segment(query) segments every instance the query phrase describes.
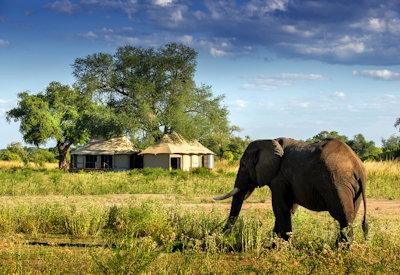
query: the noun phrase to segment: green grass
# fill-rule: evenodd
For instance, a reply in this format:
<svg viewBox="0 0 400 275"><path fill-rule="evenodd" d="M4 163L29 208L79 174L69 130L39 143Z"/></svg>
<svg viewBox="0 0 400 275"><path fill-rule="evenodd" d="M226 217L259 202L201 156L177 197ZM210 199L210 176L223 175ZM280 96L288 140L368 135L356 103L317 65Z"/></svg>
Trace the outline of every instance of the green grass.
<svg viewBox="0 0 400 275"><path fill-rule="evenodd" d="M235 178L234 173L226 170L210 173L201 170L191 173L177 171L171 172L154 169L113 173L92 172L68 173L52 169L8 168L0 170L0 273L104 273L111 274L164 273L170 274L205 273L300 273L336 274L353 273L386 273L399 274L400 268L400 218L392 213L369 214L370 232L368 240L363 239L359 217L354 225L355 239L352 245L336 247L335 243L338 233L338 224L326 213L316 213L300 208L293 217L293 234L290 242L282 242L271 235L275 217L269 208L250 208L243 211L231 234L222 234L221 229L227 216L226 204L212 203L211 197L231 189ZM395 162L370 162L365 164L369 170L368 197L373 198L400 199L400 164ZM254 193L249 203L262 202L270 196L268 188L262 188ZM57 246L61 243L86 244L86 247ZM49 246L29 245L29 242L49 243ZM271 249L273 243L277 243L277 248Z"/></svg>
<svg viewBox="0 0 400 275"><path fill-rule="evenodd" d="M399 218L387 217L370 217L371 232L368 241L364 241L358 220L355 229L355 242L349 247L336 247L335 242L338 232L336 221L323 213L316 214L302 209L296 213L293 220L293 235L290 242L281 242L272 236L273 214L268 210L246 210L230 234L221 234L220 227L227 213L216 209L209 211L194 211L180 207L164 207L161 202L145 202L135 206L113 207L103 207L83 206L79 209L72 209L67 205L53 205L45 204L39 207L31 208L27 205L16 205L7 207L0 212L1 224L8 224L0 230L1 235L10 241L8 249L0 249L0 272L32 272L38 270L49 272L68 272L76 270L76 265L69 270L75 261L81 272L134 273L141 271L174 273L247 272L303 273L312 271L319 273L400 272L400 227ZM49 240L54 243L61 242L100 244L105 247L77 248L63 248L55 246L46 247L23 245L28 240ZM270 248L273 242L278 242L278 247L274 249Z"/></svg>
<svg viewBox="0 0 400 275"><path fill-rule="evenodd" d="M202 170L197 170L192 173L180 171L165 171L161 169L153 169L133 170L129 172L84 172L72 173L51 169L15 168L0 169L0 195L62 195L66 196L75 195L129 194L172 194L190 197L201 196L213 197L217 194L225 193L232 188L235 178L235 173L220 169L212 174ZM369 172L369 178L367 186L367 198L400 199L400 164L396 162L367 162L366 166ZM270 198L269 188L263 187L253 197L258 200Z"/></svg>

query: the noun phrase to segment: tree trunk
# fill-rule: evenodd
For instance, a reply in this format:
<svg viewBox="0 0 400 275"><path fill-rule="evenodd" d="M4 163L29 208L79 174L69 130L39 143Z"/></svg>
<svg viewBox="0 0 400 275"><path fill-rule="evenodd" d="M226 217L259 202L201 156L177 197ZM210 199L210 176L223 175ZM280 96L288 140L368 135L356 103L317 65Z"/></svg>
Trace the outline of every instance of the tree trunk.
<svg viewBox="0 0 400 275"><path fill-rule="evenodd" d="M63 142L57 142L57 147L59 155L59 169L68 170L69 168L69 163L67 159L68 151L69 153L70 144Z"/></svg>

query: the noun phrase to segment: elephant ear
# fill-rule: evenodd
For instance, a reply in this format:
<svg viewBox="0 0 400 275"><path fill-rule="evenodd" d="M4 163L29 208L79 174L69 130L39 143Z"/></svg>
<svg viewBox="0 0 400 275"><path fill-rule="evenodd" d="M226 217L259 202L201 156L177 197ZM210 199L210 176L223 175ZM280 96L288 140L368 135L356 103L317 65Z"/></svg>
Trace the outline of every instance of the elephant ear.
<svg viewBox="0 0 400 275"><path fill-rule="evenodd" d="M282 146L275 140L263 140L257 145L258 149L254 172L257 180L258 186L270 185L273 178L277 175L280 168L280 164L284 153Z"/></svg>

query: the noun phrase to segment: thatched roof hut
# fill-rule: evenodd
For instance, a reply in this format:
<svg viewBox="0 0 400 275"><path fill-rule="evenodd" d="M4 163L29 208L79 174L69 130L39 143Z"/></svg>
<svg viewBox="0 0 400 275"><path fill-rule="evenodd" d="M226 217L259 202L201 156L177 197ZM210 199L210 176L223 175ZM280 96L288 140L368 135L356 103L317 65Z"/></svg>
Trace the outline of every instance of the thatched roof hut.
<svg viewBox="0 0 400 275"><path fill-rule="evenodd" d="M106 140L104 139L92 139L84 145L76 149L71 151L71 154L78 155L111 155L126 154L137 153L140 151L132 144L128 138L124 137L117 137Z"/></svg>
<svg viewBox="0 0 400 275"><path fill-rule="evenodd" d="M199 167L204 167L213 168L214 160L214 153L199 142L195 140L189 141L182 137L180 134L174 132L172 133L166 134L161 138L160 142L145 149L138 155L143 155L144 159L144 167L160 167L166 169L175 169L190 170Z"/></svg>
<svg viewBox="0 0 400 275"><path fill-rule="evenodd" d="M71 169L75 170L84 169L97 169L120 170L125 170L133 168L142 168L143 158L137 155L139 151L130 141L127 137L118 137L106 140L104 139L93 139L84 145L76 149L71 151Z"/></svg>

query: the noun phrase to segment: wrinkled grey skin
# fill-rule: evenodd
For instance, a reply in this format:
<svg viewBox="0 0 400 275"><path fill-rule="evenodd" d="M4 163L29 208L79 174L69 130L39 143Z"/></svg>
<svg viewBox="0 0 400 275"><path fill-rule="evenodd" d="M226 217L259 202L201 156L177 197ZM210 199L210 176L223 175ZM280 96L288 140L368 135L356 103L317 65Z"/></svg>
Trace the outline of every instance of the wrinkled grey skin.
<svg viewBox="0 0 400 275"><path fill-rule="evenodd" d="M250 143L241 159L235 185L241 191L233 196L229 218L224 229L230 230L240 212L244 199L248 197L255 188L266 185L270 187L272 195L272 203L275 220L274 232L283 239L288 240L288 233L292 231L291 216L298 205L314 211L328 211L332 217L339 222L341 233L338 241L346 241L353 236L351 226L356 216L361 200L364 199L364 215L362 227L366 236L368 228L366 221L365 185L367 180L367 173L361 161L349 146L335 139L327 140L311 145L304 142L286 138L279 138L274 140L258 140Z"/></svg>

